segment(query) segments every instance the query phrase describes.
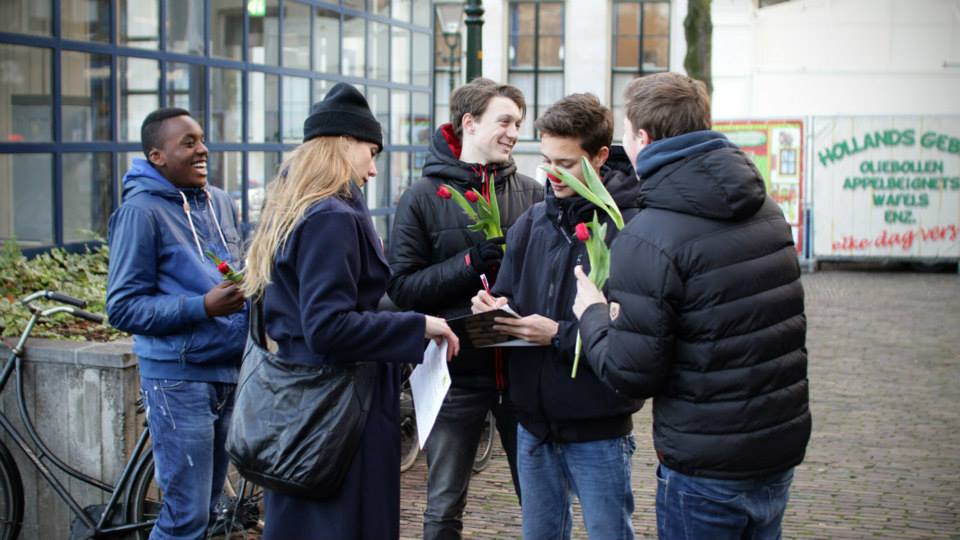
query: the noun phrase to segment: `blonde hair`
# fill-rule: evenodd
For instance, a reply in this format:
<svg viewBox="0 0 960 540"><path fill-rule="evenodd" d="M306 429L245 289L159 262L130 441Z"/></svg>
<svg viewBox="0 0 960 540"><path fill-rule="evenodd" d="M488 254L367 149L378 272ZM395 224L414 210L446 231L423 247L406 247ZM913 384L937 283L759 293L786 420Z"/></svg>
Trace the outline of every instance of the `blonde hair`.
<svg viewBox="0 0 960 540"><path fill-rule="evenodd" d="M349 196L350 190L349 183L357 181L357 175L347 157L352 141L344 136L314 138L298 146L282 164L267 189L265 205L248 251L247 262L241 289L247 297L259 297L271 281L274 260L283 248L294 228L313 204L332 196L342 195Z"/></svg>

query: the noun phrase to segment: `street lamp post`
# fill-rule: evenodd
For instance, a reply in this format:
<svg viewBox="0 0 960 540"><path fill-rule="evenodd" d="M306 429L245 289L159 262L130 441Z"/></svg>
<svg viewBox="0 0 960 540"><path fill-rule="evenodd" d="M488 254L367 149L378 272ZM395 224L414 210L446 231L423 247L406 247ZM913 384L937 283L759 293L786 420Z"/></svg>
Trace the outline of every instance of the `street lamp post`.
<svg viewBox="0 0 960 540"><path fill-rule="evenodd" d="M482 34L483 16L484 10L481 4L481 0L466 0L467 4L465 9L466 17L467 36L466 55L466 77L468 82L482 75L482 61L483 57L482 42Z"/></svg>

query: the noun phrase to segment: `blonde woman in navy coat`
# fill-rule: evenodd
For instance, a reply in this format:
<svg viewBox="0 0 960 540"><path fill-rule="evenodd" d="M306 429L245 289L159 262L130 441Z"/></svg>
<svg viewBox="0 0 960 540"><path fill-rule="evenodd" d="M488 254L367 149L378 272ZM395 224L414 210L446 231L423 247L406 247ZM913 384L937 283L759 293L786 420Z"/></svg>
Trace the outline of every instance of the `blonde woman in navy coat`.
<svg viewBox="0 0 960 540"><path fill-rule="evenodd" d="M443 319L411 312L376 312L377 304L385 291L390 272L360 189L376 172L374 158L382 148L382 131L361 94L351 85L342 83L333 87L322 102L315 104L304 125L304 141L282 165L278 176L272 181L263 215L250 248L243 291L249 296L263 296L266 333L279 344L278 354L287 361L316 365L362 361L379 363L379 375L359 450L353 459L345 481L338 494L326 499L310 499L266 491L266 507L264 540L330 539L394 539L399 537L399 442L398 397L400 364L421 362L425 339L447 340L450 358L458 352L459 342Z"/></svg>

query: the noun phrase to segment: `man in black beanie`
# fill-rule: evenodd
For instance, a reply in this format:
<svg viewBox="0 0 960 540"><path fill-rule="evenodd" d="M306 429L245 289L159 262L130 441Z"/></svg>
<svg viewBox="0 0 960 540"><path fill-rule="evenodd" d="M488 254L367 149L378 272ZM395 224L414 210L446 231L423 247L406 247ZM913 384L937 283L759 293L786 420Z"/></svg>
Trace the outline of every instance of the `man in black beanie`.
<svg viewBox="0 0 960 540"><path fill-rule="evenodd" d="M423 178L411 186L400 199L391 235L389 259L392 272L388 293L399 307L449 318L470 313L470 298L482 286L481 275L493 284L503 255L503 239L485 239L482 233L469 231L470 219L456 204L437 195L439 187L445 184L463 193L474 188L488 198L492 182L499 204L502 226L506 231L526 209L543 199L545 189L531 178L518 174L511 155L525 111L524 97L518 88L479 78L453 92L451 99L451 121L437 129L423 169ZM424 518L424 539L459 539L472 465L488 411L493 411L518 497L520 493L516 472L516 418L507 393L506 367L500 348L464 350L450 366L452 384L426 445L429 472L427 506Z"/></svg>

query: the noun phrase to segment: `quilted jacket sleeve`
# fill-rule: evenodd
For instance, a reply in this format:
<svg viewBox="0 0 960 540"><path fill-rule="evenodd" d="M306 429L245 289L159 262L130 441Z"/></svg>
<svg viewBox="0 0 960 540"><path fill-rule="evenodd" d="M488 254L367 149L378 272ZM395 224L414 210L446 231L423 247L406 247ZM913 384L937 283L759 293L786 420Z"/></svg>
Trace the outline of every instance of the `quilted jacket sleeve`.
<svg viewBox="0 0 960 540"><path fill-rule="evenodd" d="M657 247L625 230L618 237L612 246L609 302L611 306L596 304L586 310L580 320L581 335L584 343L583 353L596 374L611 387L630 398L643 399L656 395L673 362L674 341L684 286L671 259ZM616 316L611 321L610 314L612 310Z"/></svg>

